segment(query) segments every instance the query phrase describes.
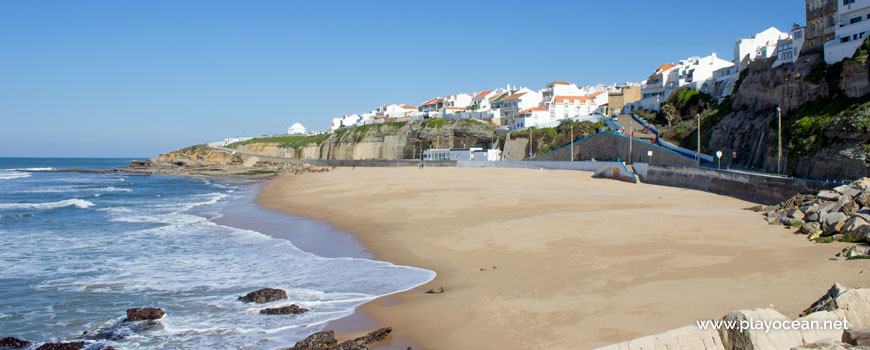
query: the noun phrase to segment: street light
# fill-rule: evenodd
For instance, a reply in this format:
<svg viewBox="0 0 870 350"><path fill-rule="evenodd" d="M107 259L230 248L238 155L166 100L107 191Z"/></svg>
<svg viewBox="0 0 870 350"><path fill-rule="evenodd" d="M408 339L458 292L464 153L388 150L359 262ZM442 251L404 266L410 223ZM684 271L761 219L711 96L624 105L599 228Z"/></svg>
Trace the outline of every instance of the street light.
<svg viewBox="0 0 870 350"><path fill-rule="evenodd" d="M697 165L700 166L701 153L700 134L701 130L700 121L700 114L696 114L697 122Z"/></svg>
<svg viewBox="0 0 870 350"><path fill-rule="evenodd" d="M718 164L717 168L720 169L721 169L721 162L722 152L717 150L716 155L718 159Z"/></svg>
<svg viewBox="0 0 870 350"><path fill-rule="evenodd" d="M779 106L775 109L777 110L778 130L778 139L777 162L777 174L781 174L781 157L782 153L781 130L781 109Z"/></svg>
<svg viewBox="0 0 870 350"><path fill-rule="evenodd" d="M648 158L648 162L651 163L652 163L651 160L652 154L653 156L653 150L652 152L651 150L647 152Z"/></svg>

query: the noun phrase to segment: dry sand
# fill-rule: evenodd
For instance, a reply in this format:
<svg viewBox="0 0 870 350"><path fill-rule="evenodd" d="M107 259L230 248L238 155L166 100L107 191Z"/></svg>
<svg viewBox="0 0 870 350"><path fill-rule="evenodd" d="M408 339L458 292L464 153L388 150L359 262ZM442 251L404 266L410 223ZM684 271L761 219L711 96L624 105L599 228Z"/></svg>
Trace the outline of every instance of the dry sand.
<svg viewBox="0 0 870 350"><path fill-rule="evenodd" d="M354 234L381 260L435 270L439 277L421 288L376 300L361 307L376 322L394 327L397 336L410 340L415 349L589 349L692 324L697 320L720 317L730 310L771 306L793 318L836 282L855 287L868 287L869 261L828 261L847 244L815 244L779 226L768 226L758 214L743 210L754 203L698 191L591 178L589 172L477 168L340 168L330 173L282 176L265 185L258 202L290 214L319 218ZM447 293L431 295L422 291L443 285Z"/></svg>

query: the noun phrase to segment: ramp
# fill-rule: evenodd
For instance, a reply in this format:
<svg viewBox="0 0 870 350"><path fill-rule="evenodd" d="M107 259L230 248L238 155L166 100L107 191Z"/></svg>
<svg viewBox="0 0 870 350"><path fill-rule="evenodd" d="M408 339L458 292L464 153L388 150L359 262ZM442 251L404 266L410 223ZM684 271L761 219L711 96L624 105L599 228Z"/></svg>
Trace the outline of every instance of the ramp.
<svg viewBox="0 0 870 350"><path fill-rule="evenodd" d="M637 177L630 171L624 165L618 166L613 166L607 167L601 170L597 171L593 177L598 178L606 178L632 183L638 183Z"/></svg>

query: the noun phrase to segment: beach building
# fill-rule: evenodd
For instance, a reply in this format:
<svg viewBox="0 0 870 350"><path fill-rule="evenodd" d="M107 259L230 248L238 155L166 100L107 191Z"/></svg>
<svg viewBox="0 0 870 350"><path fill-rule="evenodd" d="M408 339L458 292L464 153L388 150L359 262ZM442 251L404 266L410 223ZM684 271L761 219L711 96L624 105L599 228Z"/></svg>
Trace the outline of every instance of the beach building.
<svg viewBox="0 0 870 350"><path fill-rule="evenodd" d="M853 56L856 50L865 40L870 32L870 0L843 0L838 5L834 39L824 44L825 63L832 64Z"/></svg>
<svg viewBox="0 0 870 350"><path fill-rule="evenodd" d="M805 41L801 51L805 53L812 52L822 52L824 44L835 38L835 24L838 14L838 1L844 0L805 0L806 6L806 24Z"/></svg>
<svg viewBox="0 0 870 350"><path fill-rule="evenodd" d="M452 148L450 149L432 149L424 150L423 155L423 160L426 161L500 161L500 151L496 149L470 148Z"/></svg>
<svg viewBox="0 0 870 350"><path fill-rule="evenodd" d="M763 59L773 57L776 53L777 45L780 40L789 38L789 34L779 31L776 27L771 27L748 38L743 38L736 41L734 48L734 64L737 65L738 71L741 71L748 66L750 62L759 59Z"/></svg>
<svg viewBox="0 0 870 350"><path fill-rule="evenodd" d="M305 127L301 124L297 122L296 122L288 128L287 134L290 135L303 135L307 133L307 131Z"/></svg>
<svg viewBox="0 0 870 350"><path fill-rule="evenodd" d="M790 37L786 39L782 39L778 41L776 50L777 54L777 60L773 63L772 67L776 67L788 63L794 63L798 58L805 40L805 34L806 28L795 24L792 28Z"/></svg>

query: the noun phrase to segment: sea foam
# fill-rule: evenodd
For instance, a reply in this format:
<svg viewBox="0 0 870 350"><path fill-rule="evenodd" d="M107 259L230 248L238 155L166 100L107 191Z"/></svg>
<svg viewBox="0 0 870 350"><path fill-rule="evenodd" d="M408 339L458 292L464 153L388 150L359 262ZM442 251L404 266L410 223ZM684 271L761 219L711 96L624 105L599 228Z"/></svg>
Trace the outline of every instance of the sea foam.
<svg viewBox="0 0 870 350"><path fill-rule="evenodd" d="M94 203L84 200L75 198L54 202L36 203L0 203L0 209L27 209L46 210L65 207L74 206L78 208L87 208L95 205Z"/></svg>

